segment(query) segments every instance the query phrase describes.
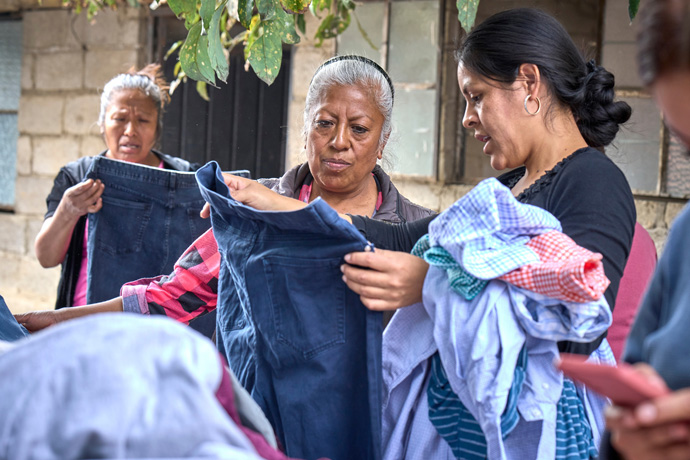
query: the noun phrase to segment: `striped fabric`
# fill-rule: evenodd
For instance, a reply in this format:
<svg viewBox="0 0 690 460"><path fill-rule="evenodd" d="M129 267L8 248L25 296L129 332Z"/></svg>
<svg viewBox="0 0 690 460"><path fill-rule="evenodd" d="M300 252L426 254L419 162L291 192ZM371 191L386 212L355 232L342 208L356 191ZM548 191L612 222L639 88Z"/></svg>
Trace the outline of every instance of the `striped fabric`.
<svg viewBox="0 0 690 460"><path fill-rule="evenodd" d="M450 446L456 458L466 460L474 460L487 459L487 446L485 438L480 426L472 415L462 403L451 387L437 351L431 358L431 375L427 390L429 413L429 419L436 428L439 434ZM527 362L527 354L524 347L519 354L505 410L501 418L501 430L504 439L517 425L519 421L519 415L517 409L517 402L525 377L525 369Z"/></svg>
<svg viewBox="0 0 690 460"><path fill-rule="evenodd" d="M558 231L552 231L532 238L525 244L539 256L540 262L528 264L498 278L512 284L557 299L575 302L590 302L600 298L610 283L604 273L601 254L592 252L578 245L568 236Z"/></svg>
<svg viewBox="0 0 690 460"><path fill-rule="evenodd" d="M591 427L586 415L583 404L577 394L574 383L570 379L564 378L562 394L557 406L556 451L555 460L583 460L596 459L598 455L598 450L593 440Z"/></svg>
<svg viewBox="0 0 690 460"><path fill-rule="evenodd" d="M431 265L445 270L448 276L448 280L451 288L466 299L471 300L483 290L488 281L478 279L469 274L453 259L452 255L440 246L430 247L429 235L427 234L420 238L413 248L411 254L421 258Z"/></svg>
<svg viewBox="0 0 690 460"><path fill-rule="evenodd" d="M452 390L438 353L431 357L431 373L427 391L429 418L439 434L448 444L456 458L460 460L485 460L487 456L487 444L480 425ZM566 378L563 382L563 389L557 405L556 434L556 451L555 460L584 460L595 459L598 454L592 435L592 430L586 415L583 403L578 396L574 383ZM517 425L520 419L517 407L517 401L524 382L527 359L526 351L523 347L519 356L505 410L501 417L501 430L504 440Z"/></svg>

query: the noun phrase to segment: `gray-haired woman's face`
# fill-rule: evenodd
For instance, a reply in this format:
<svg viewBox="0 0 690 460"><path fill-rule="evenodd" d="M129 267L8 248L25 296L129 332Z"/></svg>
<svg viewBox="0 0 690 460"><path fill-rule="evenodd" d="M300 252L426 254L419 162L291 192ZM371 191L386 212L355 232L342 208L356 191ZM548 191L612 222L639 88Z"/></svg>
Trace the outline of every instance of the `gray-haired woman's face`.
<svg viewBox="0 0 690 460"><path fill-rule="evenodd" d="M105 142L109 152L108 156L115 159L137 163L145 163L156 141L157 131L158 108L151 98L136 89L123 89L113 93L108 107L105 113L102 129Z"/></svg>
<svg viewBox="0 0 690 460"><path fill-rule="evenodd" d="M351 192L362 186L381 157L384 146L379 144L384 118L377 105L372 99L370 92L356 86L332 86L315 106L307 130L307 154L310 170L318 186L333 193L346 193Z"/></svg>

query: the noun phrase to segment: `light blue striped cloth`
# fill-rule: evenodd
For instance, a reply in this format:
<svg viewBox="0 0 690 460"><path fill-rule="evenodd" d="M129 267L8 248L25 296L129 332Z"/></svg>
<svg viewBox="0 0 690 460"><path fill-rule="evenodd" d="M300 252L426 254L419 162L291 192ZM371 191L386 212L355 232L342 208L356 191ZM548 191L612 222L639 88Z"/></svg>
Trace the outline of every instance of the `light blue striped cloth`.
<svg viewBox="0 0 690 460"><path fill-rule="evenodd" d="M532 237L553 230L562 231L560 223L553 215L535 206L517 202L510 190L493 177L483 181L432 221L429 227L430 245L443 247L471 275L484 280L494 279L526 264L539 262L539 257L524 244Z"/></svg>
<svg viewBox="0 0 690 460"><path fill-rule="evenodd" d="M448 276L450 287L468 300L472 299L481 292L488 282L485 280L480 280L466 272L445 249L439 246L431 247L429 241L429 235L427 234L420 238L413 248L411 254L421 258L431 265L439 268L445 270Z"/></svg>
<svg viewBox="0 0 690 460"><path fill-rule="evenodd" d="M437 352L431 359L431 374L427 390L429 418L441 437L447 442L458 460L487 460L487 445L485 437L478 422L462 403L452 389ZM597 457L597 449L594 443L592 431L583 403L578 394L574 383L568 379L564 379L562 392L557 407L555 438L556 444L555 460L589 460ZM505 410L501 417L501 430L503 438L507 438L520 421L517 409L517 401L524 382L527 356L524 348L518 358L513 381Z"/></svg>

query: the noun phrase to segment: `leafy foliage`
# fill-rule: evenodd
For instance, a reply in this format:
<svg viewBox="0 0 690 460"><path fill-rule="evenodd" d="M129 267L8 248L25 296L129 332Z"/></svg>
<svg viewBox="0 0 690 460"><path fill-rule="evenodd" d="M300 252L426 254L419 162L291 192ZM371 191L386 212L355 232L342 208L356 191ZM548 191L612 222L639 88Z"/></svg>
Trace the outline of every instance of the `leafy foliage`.
<svg viewBox="0 0 690 460"><path fill-rule="evenodd" d="M188 77L200 83L196 86L203 98L206 93L206 84L216 85L216 78L225 82L229 74L228 55L235 45L243 44L246 62L263 81L270 85L279 73L282 60L282 48L284 44L295 44L301 41L297 29L302 35L306 35L306 23L303 15L307 10L321 21L314 35L316 46L321 46L325 40L333 38L348 28L353 15L365 40L374 47L359 23L355 14L355 4L353 0L63 0L63 4L74 9L78 13L86 8L89 19L104 7L113 9L121 5L133 6L166 3L178 18L184 19L188 34L184 43L176 43L167 54L166 58L179 48L179 62L175 69L177 80L170 85L173 90L182 80ZM469 32L474 25L480 0L456 0L459 21L463 29ZM628 13L632 22L638 11L640 0L629 0ZM238 22L246 29L234 36L230 36L231 28Z"/></svg>
<svg viewBox="0 0 690 460"><path fill-rule="evenodd" d="M473 26L475 21L478 7L479 3L479 0L457 0L458 15L458 19L463 29L467 32L469 32Z"/></svg>
<svg viewBox="0 0 690 460"><path fill-rule="evenodd" d="M628 12L631 23L637 14L639 8L639 4L640 0L629 0Z"/></svg>

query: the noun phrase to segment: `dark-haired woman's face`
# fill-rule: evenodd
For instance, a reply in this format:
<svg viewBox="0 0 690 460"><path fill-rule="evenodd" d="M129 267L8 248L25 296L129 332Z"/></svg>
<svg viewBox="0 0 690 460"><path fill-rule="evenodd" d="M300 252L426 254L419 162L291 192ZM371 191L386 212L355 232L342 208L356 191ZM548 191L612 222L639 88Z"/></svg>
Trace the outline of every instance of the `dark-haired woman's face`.
<svg viewBox="0 0 690 460"><path fill-rule="evenodd" d="M650 89L659 107L664 115L664 120L666 124L678 137L689 150L690 148L690 70L669 72L658 77Z"/></svg>
<svg viewBox="0 0 690 460"><path fill-rule="evenodd" d="M483 152L490 156L492 169L499 170L513 168L524 165L530 155L532 142L534 137L531 129L526 121L530 116L526 114L523 105L524 99L527 95L526 90L516 82L510 87L499 86L500 84L481 77L459 65L458 70L458 81L460 89L467 103L463 119L463 126L468 129L473 129L475 138L484 143ZM532 103L531 110L536 110L536 104Z"/></svg>

